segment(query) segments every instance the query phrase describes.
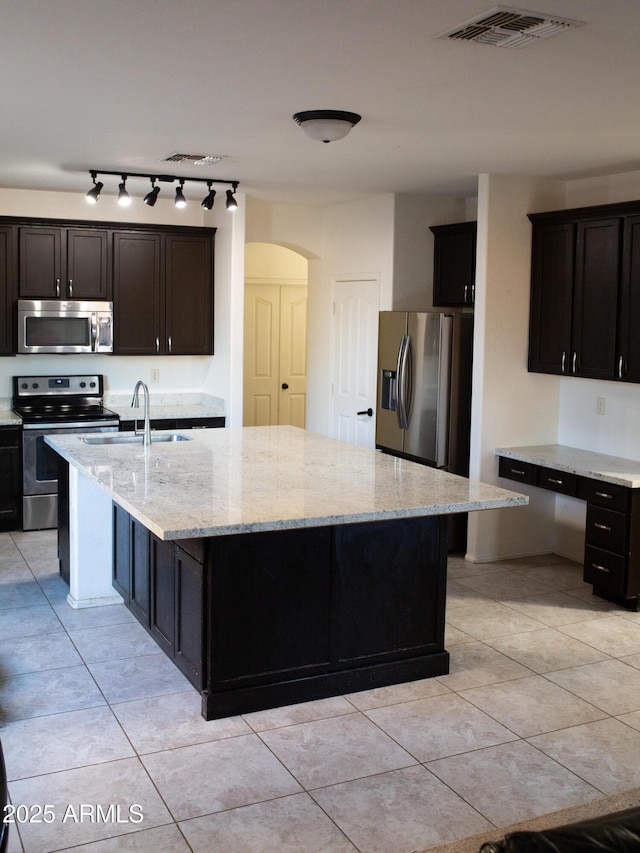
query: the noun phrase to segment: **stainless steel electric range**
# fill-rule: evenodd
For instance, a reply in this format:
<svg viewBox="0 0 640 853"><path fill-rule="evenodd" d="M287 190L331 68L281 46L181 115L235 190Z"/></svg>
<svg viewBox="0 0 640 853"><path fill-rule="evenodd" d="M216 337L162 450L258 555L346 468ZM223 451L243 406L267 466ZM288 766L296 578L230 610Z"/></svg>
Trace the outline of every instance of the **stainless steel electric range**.
<svg viewBox="0 0 640 853"><path fill-rule="evenodd" d="M57 527L57 495L58 489L56 456L45 443L44 437L49 434L118 431L119 417L103 405L103 375L98 375L13 376L13 410L23 421L23 530L31 530Z"/></svg>

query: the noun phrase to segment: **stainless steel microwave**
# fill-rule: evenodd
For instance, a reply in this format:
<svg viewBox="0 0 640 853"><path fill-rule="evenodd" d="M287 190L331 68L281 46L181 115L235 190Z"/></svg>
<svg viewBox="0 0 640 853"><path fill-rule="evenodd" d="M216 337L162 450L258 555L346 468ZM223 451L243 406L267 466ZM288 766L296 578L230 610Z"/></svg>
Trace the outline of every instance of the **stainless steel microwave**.
<svg viewBox="0 0 640 853"><path fill-rule="evenodd" d="M43 353L109 353L113 351L113 302L101 302L61 300L18 300L18 352L38 354Z"/></svg>

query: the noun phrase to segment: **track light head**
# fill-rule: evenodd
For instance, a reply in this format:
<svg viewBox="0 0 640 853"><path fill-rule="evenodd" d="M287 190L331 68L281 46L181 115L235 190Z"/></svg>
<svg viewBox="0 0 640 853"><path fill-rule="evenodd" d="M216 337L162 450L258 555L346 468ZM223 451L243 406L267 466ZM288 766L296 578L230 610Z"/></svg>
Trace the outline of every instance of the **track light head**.
<svg viewBox="0 0 640 853"><path fill-rule="evenodd" d="M93 173L94 186L87 192L86 197L88 203L92 204L96 204L100 197L100 193L104 186L102 182L96 182L95 177L97 176Z"/></svg>
<svg viewBox="0 0 640 853"><path fill-rule="evenodd" d="M202 208L209 211L213 208L216 192L216 191L212 189L212 182L208 181L207 184L209 191L208 195L205 197L201 203Z"/></svg>
<svg viewBox="0 0 640 853"><path fill-rule="evenodd" d="M234 190L230 189L226 191L226 198L227 196L226 205L226 209L229 211L235 211L238 206L237 202L234 196L235 190L235 185Z"/></svg>
<svg viewBox="0 0 640 853"><path fill-rule="evenodd" d="M152 180L152 189L147 194L144 198L144 203L152 207L155 205L158 196L160 192L160 187L155 185L155 180Z"/></svg>
<svg viewBox="0 0 640 853"><path fill-rule="evenodd" d="M118 199L118 203L120 206L127 207L131 204L131 197L126 189L126 182L127 176L122 174L122 181L119 185Z"/></svg>
<svg viewBox="0 0 640 853"><path fill-rule="evenodd" d="M184 180L180 180L180 186L176 189L175 200L175 207L180 208L186 207L187 203L183 193Z"/></svg>

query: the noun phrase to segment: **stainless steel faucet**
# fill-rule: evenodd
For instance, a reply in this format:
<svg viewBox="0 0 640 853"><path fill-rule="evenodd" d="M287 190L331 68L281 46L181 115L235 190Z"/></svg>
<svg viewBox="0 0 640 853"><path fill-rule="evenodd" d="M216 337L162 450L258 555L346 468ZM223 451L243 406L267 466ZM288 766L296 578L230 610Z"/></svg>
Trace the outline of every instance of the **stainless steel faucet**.
<svg viewBox="0 0 640 853"><path fill-rule="evenodd" d="M139 407L138 396L139 389L142 388L144 400L144 421L143 444L148 447L151 443L151 436L149 412L149 393L147 385L143 381L139 380L134 389L131 405L131 407ZM136 435L140 433L137 428L137 418L134 422L134 431Z"/></svg>

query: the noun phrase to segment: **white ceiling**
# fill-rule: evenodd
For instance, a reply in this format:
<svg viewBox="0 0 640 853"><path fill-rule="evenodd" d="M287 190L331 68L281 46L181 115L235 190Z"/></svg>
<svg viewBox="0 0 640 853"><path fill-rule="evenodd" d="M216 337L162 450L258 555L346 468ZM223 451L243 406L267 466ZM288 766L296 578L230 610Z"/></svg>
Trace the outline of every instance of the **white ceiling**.
<svg viewBox="0 0 640 853"><path fill-rule="evenodd" d="M91 186L88 169L165 173L240 180L240 191L271 201L330 202L381 192L434 192L474 196L478 173L509 173L570 178L640 169L640 0L526 0L508 5L582 20L587 24L519 51L438 39L438 35L497 5L491 0L0 0L0 186L85 192ZM291 118L294 111L337 108L362 114L362 120L346 139L327 145L309 140ZM216 166L162 164L161 159L174 152L226 155ZM187 193L205 194L187 184Z"/></svg>

